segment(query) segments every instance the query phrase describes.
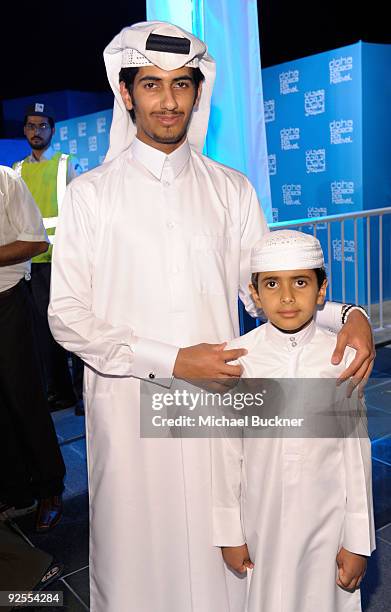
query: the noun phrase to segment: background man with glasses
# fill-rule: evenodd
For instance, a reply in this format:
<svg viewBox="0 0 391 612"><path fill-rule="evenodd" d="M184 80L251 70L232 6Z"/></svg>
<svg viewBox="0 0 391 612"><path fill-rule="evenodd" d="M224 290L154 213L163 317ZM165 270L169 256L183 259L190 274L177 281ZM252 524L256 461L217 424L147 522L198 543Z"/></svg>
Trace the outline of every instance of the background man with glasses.
<svg viewBox="0 0 391 612"><path fill-rule="evenodd" d="M35 322L41 357L43 371L47 389L49 405L52 410L63 409L77 404L76 411L82 412L82 362L73 356L73 370L75 390L72 385L66 351L55 342L49 330L47 319L47 310L49 301L52 252L58 216L67 184L74 178L81 173L82 169L77 159L71 155L67 155L55 150L51 145L52 138L55 132L55 117L53 109L45 103L37 102L26 107L24 122L24 134L32 149L30 155L13 165L14 170L24 179L40 210L47 233L51 244L46 252L32 259L30 284L33 298Z"/></svg>

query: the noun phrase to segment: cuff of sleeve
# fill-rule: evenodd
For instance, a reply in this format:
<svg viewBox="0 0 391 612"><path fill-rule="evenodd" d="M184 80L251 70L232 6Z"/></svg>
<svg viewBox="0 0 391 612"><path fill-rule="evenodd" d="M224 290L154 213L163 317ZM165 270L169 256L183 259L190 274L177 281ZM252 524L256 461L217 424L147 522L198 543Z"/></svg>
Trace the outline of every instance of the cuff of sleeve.
<svg viewBox="0 0 391 612"><path fill-rule="evenodd" d="M342 304L335 302L327 301L322 309L318 309L316 315L316 322L322 327L331 331L335 333L339 333L342 328Z"/></svg>
<svg viewBox="0 0 391 612"><path fill-rule="evenodd" d="M367 515L347 513L345 519L344 528L343 547L352 553L364 555L369 557L375 548L374 539L371 535L370 521Z"/></svg>
<svg viewBox="0 0 391 612"><path fill-rule="evenodd" d="M244 544L246 540L245 539L242 526L240 512L240 507L228 508L213 508L213 546L240 546Z"/></svg>
<svg viewBox="0 0 391 612"><path fill-rule="evenodd" d="M18 241L35 242L45 242L49 243L49 241L46 234L44 233L38 235L36 234L20 233L17 238Z"/></svg>
<svg viewBox="0 0 391 612"><path fill-rule="evenodd" d="M364 307L359 306L355 305L349 305L346 310L345 318L345 322L347 321L351 313L356 310L357 311L361 312L362 315L368 320L369 320L369 316Z"/></svg>
<svg viewBox="0 0 391 612"><path fill-rule="evenodd" d="M165 386L170 386L174 367L179 348L171 345L143 338L139 338L135 346L133 368L133 374L135 377L147 380L151 382L157 382Z"/></svg>

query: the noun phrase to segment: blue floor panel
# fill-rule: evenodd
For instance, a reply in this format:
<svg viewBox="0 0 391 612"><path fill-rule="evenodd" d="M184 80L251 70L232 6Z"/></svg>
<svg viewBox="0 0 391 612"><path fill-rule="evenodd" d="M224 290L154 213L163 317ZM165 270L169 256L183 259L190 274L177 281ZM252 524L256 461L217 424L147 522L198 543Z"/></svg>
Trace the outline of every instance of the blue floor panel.
<svg viewBox="0 0 391 612"><path fill-rule="evenodd" d="M378 529L391 522L391 466L385 464L374 459L372 463L373 494L374 500L375 524L376 528Z"/></svg>
<svg viewBox="0 0 391 612"><path fill-rule="evenodd" d="M368 563L368 570L363 582L362 591L363 612L390 612L391 592L391 578L390 574L391 560L391 544L383 541L378 538L377 543L377 549L373 554Z"/></svg>
<svg viewBox="0 0 391 612"><path fill-rule="evenodd" d="M372 457L386 463L391 467L391 434L387 436L376 441L372 443Z"/></svg>

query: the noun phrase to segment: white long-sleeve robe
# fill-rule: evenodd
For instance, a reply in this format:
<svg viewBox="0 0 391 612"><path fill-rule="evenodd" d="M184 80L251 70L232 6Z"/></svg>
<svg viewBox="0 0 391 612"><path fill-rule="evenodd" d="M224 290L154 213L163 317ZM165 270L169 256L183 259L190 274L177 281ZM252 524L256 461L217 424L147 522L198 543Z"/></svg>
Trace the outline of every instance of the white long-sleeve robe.
<svg viewBox="0 0 391 612"><path fill-rule="evenodd" d="M86 363L84 382L86 411L91 534L90 540L91 612L233 612L239 610L244 583L225 571L218 549L212 547L210 461L210 440L139 439L139 378L158 380L171 377L178 348L202 342L220 342L238 335L237 292L250 310L252 302L246 290L250 277L250 249L267 228L253 188L244 176L191 150L187 141L167 158L162 152L135 140L129 149L114 160L74 180L67 190L57 231L53 260L51 302L49 309L49 323L55 339L68 350L77 353ZM333 326L333 310L328 324Z"/></svg>
<svg viewBox="0 0 391 612"><path fill-rule="evenodd" d="M335 336L313 324L296 334L284 334L268 323L229 344L247 348L248 354L241 359L245 378L266 379L290 379L282 388L279 406L275 406L275 413L287 417L303 416L307 418L306 437L256 437L253 431L240 438L222 438L213 441L213 486L214 542L216 546L238 546L247 542L251 559L255 564L250 583L248 612L358 612L361 608L359 589L352 594L342 590L335 583L337 571L336 556L341 546L352 552L369 556L375 547L371 482L371 456L369 439L365 434L365 421L357 420L351 415L346 425L346 411L357 411L357 398L347 400L345 387L337 388L334 381L346 366L354 351L348 349L342 363L336 367L329 363L335 344ZM308 431L321 431L326 424L336 427L339 422L330 416L330 409L341 410L342 434L339 438L313 437ZM310 429L320 424L320 429Z"/></svg>

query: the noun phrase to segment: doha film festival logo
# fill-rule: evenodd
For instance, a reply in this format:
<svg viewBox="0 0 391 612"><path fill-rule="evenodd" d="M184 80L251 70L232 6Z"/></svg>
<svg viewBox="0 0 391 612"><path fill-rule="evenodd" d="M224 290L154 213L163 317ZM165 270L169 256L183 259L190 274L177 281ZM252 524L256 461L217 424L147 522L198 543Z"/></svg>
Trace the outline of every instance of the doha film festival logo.
<svg viewBox="0 0 391 612"><path fill-rule="evenodd" d="M339 180L341 181L332 181L330 185L331 191L331 198L333 204L354 204L353 196L354 198L354 181Z"/></svg>
<svg viewBox="0 0 391 612"><path fill-rule="evenodd" d="M83 122L78 122L77 125L78 137L86 137L87 133L87 124L84 120Z"/></svg>
<svg viewBox="0 0 391 612"><path fill-rule="evenodd" d="M307 217L310 218L314 218L323 217L327 216L328 212L327 213L327 208L323 207L316 207L312 206L314 207L308 207L307 210ZM315 227L319 230L322 230L327 229L327 223L317 222ZM309 226L307 227L313 229L313 225Z"/></svg>
<svg viewBox="0 0 391 612"><path fill-rule="evenodd" d="M70 154L77 155L78 149L78 144L76 139L73 139L69 140L69 152Z"/></svg>
<svg viewBox="0 0 391 612"><path fill-rule="evenodd" d="M83 172L85 172L89 170L89 159L87 158L81 158L80 157L79 162L82 168Z"/></svg>
<svg viewBox="0 0 391 612"><path fill-rule="evenodd" d="M310 149L305 152L306 172L309 173L320 173L326 171L326 153L325 149Z"/></svg>
<svg viewBox="0 0 391 612"><path fill-rule="evenodd" d="M283 203L286 205L301 205L302 185L300 184L282 184Z"/></svg>
<svg viewBox="0 0 391 612"><path fill-rule="evenodd" d="M300 128L295 128L292 127L288 128L283 128L280 132L281 150L295 150L299 149L300 132Z"/></svg>
<svg viewBox="0 0 391 612"><path fill-rule="evenodd" d="M329 63L329 72L330 84L338 84L343 82L352 81L353 60L353 56L342 56L338 58L333 58Z"/></svg>
<svg viewBox="0 0 391 612"><path fill-rule="evenodd" d="M59 128L59 130L60 140L63 141L68 140L68 126L63 126Z"/></svg>
<svg viewBox="0 0 391 612"><path fill-rule="evenodd" d="M273 176L277 174L277 163L276 154L272 154L268 155L268 166L269 176Z"/></svg>
<svg viewBox="0 0 391 612"><path fill-rule="evenodd" d="M325 89L320 89L318 90L305 92L304 96L305 116L312 116L321 114L325 112Z"/></svg>
<svg viewBox="0 0 391 612"><path fill-rule="evenodd" d="M265 123L267 123L275 121L275 100L271 99L272 100L265 100L264 103L264 117Z"/></svg>
<svg viewBox="0 0 391 612"><path fill-rule="evenodd" d="M285 95L299 92L298 84L299 82L299 70L289 70L279 74L280 92L281 95Z"/></svg>
<svg viewBox="0 0 391 612"><path fill-rule="evenodd" d="M101 133L106 133L106 118L105 116L101 116L97 118L96 123L96 130L98 134Z"/></svg>
<svg viewBox="0 0 391 612"><path fill-rule="evenodd" d="M343 252L345 261L353 263L355 259L355 240L344 240L344 247ZM334 261L342 261L342 243L341 239L333 239L332 243L333 257Z"/></svg>
<svg viewBox="0 0 391 612"><path fill-rule="evenodd" d="M91 152L97 151L97 136L95 135L88 137L88 151Z"/></svg>
<svg viewBox="0 0 391 612"><path fill-rule="evenodd" d="M346 120L340 119L342 120L335 120L329 123L330 133L330 142L335 145L351 143L353 142L353 120L351 119Z"/></svg>

